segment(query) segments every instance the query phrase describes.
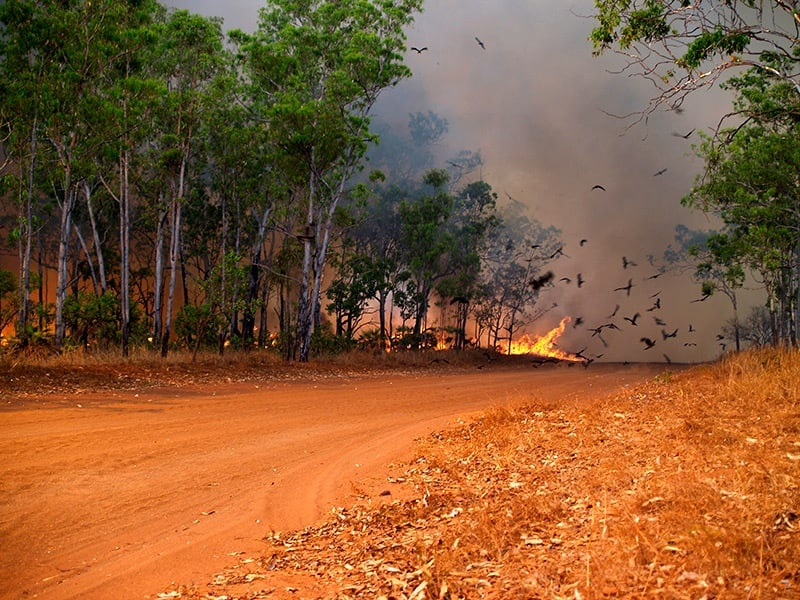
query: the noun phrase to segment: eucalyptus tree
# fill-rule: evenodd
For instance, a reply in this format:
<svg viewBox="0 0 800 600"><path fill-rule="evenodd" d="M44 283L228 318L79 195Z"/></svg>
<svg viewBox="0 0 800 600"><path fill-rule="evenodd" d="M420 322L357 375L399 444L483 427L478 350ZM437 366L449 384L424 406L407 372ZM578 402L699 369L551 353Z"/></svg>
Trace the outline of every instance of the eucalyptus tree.
<svg viewBox="0 0 800 600"><path fill-rule="evenodd" d="M691 191L683 200L685 204L719 216L725 224L724 230L710 239L708 244L712 265L747 266L759 275L767 293L775 339L797 343L800 299L800 179L797 169L800 159L800 96L796 94L791 84L755 68L725 83L737 92L734 108L743 120L738 126L721 130L715 138L705 138L695 151L706 161L706 168Z"/></svg>
<svg viewBox="0 0 800 600"><path fill-rule="evenodd" d="M136 165L141 163L138 149L151 139L152 127L158 104L166 92L166 82L158 79L152 66L155 62L148 49L157 42L157 25L165 20L165 9L155 0L146 0L128 4L127 10L118 22L121 28L118 42L119 48L118 59L103 73L106 80L95 116L95 123L105 140L101 151L95 158L96 172L106 191L116 203L118 219L119 271L120 341L122 356L128 356L132 321L131 294L131 258L132 250L131 235L136 223L136 194L134 179L142 174Z"/></svg>
<svg viewBox="0 0 800 600"><path fill-rule="evenodd" d="M636 73L650 81L657 91L642 116L661 106L679 109L687 95L697 90L710 88L731 74L750 67L787 84L800 95L800 54L798 50L800 15L796 3L782 0L680 0L594 0L596 25L591 34L596 55L610 49L621 55L627 64L624 70L627 74Z"/></svg>
<svg viewBox="0 0 800 600"><path fill-rule="evenodd" d="M17 209L16 222L11 234L17 243L19 257L18 312L16 323L16 337L23 346L29 338L31 323L31 260L35 235L41 224L36 208L38 191L35 178L40 150L40 124L44 110L42 94L45 84L45 66L50 48L44 44L47 33L47 13L28 2L10 1L0 3L0 22L2 29L0 40L0 122L2 126L2 143L4 158L0 172L4 183L3 187L15 200Z"/></svg>
<svg viewBox="0 0 800 600"><path fill-rule="evenodd" d="M401 240L402 244L401 257L410 275L406 284L413 307L413 335L415 339L421 339L421 334L426 327L431 295L437 283L447 275L447 257L454 247L454 239L449 224L454 205L454 199L447 189L448 175L445 170L434 170L428 172L422 180L431 190L419 198L406 200L400 204L399 211L401 222Z"/></svg>
<svg viewBox="0 0 800 600"><path fill-rule="evenodd" d="M351 179L361 166L368 143L375 138L370 132L369 114L382 91L411 74L402 61L406 28L422 5L422 0L343 0L339 2L316 0L275 0L260 10L259 28L253 36L239 35L242 52L247 56L251 77L259 89L264 109L263 117L283 156L279 164L292 174L293 196L299 203L304 222L299 233L304 249L302 274L300 283L297 328L300 361L308 361L312 333L318 316L321 285L336 212Z"/></svg>
<svg viewBox="0 0 800 600"><path fill-rule="evenodd" d="M182 252L183 210L192 177L198 175L192 170L195 165L197 137L201 132L200 124L208 107L209 87L214 78L224 68L221 19L209 18L180 10L170 13L160 32L159 42L156 46L158 71L167 83L167 90L159 117L157 154L164 185L159 221L159 233L156 243L156 263L155 301L156 323L164 324L155 328L154 337L160 338L160 353L165 357L168 352L178 270L183 269ZM161 278L161 253L167 229L169 233L168 263L169 267L169 280L166 291L166 303L162 310L163 282Z"/></svg>
<svg viewBox="0 0 800 600"><path fill-rule="evenodd" d="M521 327L540 318L554 307L552 303L540 303L541 296L552 283L552 273L548 268L549 264L559 256L558 250L563 244L560 230L552 226L547 226L525 214L524 206L520 202L513 201L498 209L499 223L490 239L491 243L487 250L482 277L482 293L477 298L472 314L480 324L487 329L490 347L496 347L502 339L512 341L514 335Z"/></svg>
<svg viewBox="0 0 800 600"><path fill-rule="evenodd" d="M497 195L492 190L490 185L483 181L477 181L467 185L455 194L453 211L450 220L453 243L447 258L447 273L437 285L436 290L442 301L456 307L456 316L454 330L454 347L459 350L466 346L466 330L471 304L481 290L481 276L490 245L491 237L500 223L496 210Z"/></svg>
<svg viewBox="0 0 800 600"><path fill-rule="evenodd" d="M4 115L13 115L14 128L20 133L11 145L28 176L20 223L24 230L22 234L20 328L25 336L28 314L30 248L35 217L32 208L35 197L40 194L51 194L59 206L57 273L55 297L55 349L61 350L65 334L63 307L70 281L69 263L74 211L79 198L92 189L87 183L93 171L89 157L97 153L103 142L94 125L103 89L108 84L103 75L119 59L121 30L128 17L132 3L118 0L101 0L90 5L49 1L38 2L11 0L2 4L0 16L6 28L3 44ZM46 173L47 179L35 181L36 173ZM22 139L30 140L23 153Z"/></svg>

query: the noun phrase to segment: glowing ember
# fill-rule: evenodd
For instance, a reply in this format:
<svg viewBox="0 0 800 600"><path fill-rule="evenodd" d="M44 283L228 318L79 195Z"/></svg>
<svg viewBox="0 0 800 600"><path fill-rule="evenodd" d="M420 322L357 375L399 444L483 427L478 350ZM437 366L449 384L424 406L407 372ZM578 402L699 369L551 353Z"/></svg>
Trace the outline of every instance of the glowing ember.
<svg viewBox="0 0 800 600"><path fill-rule="evenodd" d="M581 358L572 354L563 351L555 347L556 342L564 332L567 325L572 319L568 316L563 318L557 326L542 336L533 338L526 334L518 340L511 342L510 349L507 343L503 343L498 348L502 353L516 355L534 355L570 361L581 361Z"/></svg>

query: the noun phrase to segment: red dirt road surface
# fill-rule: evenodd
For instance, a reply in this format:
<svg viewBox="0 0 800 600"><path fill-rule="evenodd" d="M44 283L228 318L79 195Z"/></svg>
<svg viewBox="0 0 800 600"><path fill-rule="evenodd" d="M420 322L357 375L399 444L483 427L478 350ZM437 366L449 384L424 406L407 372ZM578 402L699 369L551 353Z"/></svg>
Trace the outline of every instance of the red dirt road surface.
<svg viewBox="0 0 800 600"><path fill-rule="evenodd" d="M518 368L379 374L343 378L330 376L313 381L281 381L119 391L19 399L0 396L0 598L74 598L133 599L154 598L175 584L208 583L214 573L235 561L235 552L257 552L270 532L298 529L324 519L334 505L344 505L361 482L380 481L375 491L385 490L389 464L413 458L414 440L490 408L544 399L553 403L591 400L662 373L665 365L594 365L587 369L561 366L541 369Z"/></svg>

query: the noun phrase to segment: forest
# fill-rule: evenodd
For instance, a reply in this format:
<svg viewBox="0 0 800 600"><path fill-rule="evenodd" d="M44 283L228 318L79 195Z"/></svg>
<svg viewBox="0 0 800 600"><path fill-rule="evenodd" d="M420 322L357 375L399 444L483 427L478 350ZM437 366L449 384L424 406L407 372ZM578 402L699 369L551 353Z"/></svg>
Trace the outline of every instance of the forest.
<svg viewBox="0 0 800 600"><path fill-rule="evenodd" d="M222 19L167 8L156 0L7 0L0 5L0 349L36 349L58 354L70 349L118 351L124 358L134 347L166 355L175 350L269 349L292 361L360 347L376 351L499 346L554 308L539 293L557 282L550 265L564 248L559 229L532 218L522 203L500 197L481 176L481 153L467 148L444 160L434 150L450 129L447 119L431 110L409 114L403 136L373 121L371 112L382 93L413 75L404 61L407 29L424 6L422 0L269 1L261 8L255 32L223 31ZM658 91L639 116L642 121L655 109L680 111L685 98L713 85L727 89L735 100L716 132L699 132L694 150L706 167L681 203L712 216L721 227L703 233L680 228L663 258L671 264L690 263L705 298L717 292L730 298L734 318L723 335L735 344L797 343L800 317L800 186L797 177L800 101L800 17L784 3L677 3L664 0L623 3L595 0L595 23L586 51L620 53L628 63L626 71L648 80ZM753 282L764 291L764 306L744 320L737 312L737 291Z"/></svg>
<svg viewBox="0 0 800 600"><path fill-rule="evenodd" d="M545 267L558 254L560 232L528 217L521 203L499 205L496 192L475 174L482 161L480 153L465 149L437 170L431 148L448 132L448 121L432 111L408 115L408 134L385 150L369 115L381 92L412 74L403 61L405 28L421 8L421 0L382 2L271 2L261 11L256 32L223 31L221 20L167 8L152 0L110 0L71 2L11 0L0 5L0 96L3 263L0 272L0 327L4 348L112 350L127 356L132 348L148 348L166 357L173 350L271 349L291 360L307 361L314 355L360 347L376 350L494 346L549 310L537 305L539 291L553 276Z"/></svg>

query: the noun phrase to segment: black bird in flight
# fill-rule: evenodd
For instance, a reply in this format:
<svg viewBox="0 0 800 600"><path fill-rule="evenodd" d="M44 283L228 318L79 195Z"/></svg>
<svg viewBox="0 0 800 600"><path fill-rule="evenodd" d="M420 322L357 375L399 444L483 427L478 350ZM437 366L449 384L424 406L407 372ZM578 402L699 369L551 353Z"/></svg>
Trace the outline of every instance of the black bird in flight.
<svg viewBox="0 0 800 600"><path fill-rule="evenodd" d="M666 172L667 172L668 168L664 168L654 173L653 177L661 175Z"/></svg>
<svg viewBox="0 0 800 600"><path fill-rule="evenodd" d="M582 277L582 275L583 274L579 273L577 275L577 284L578 288L581 288L585 281Z"/></svg>
<svg viewBox="0 0 800 600"><path fill-rule="evenodd" d="M563 277L559 280L567 283L567 284L571 283L571 279L568 277Z"/></svg>
<svg viewBox="0 0 800 600"><path fill-rule="evenodd" d="M647 311L650 312L654 311L661 308L661 301L660 297L655 299L656 300L652 307L648 308Z"/></svg>
<svg viewBox="0 0 800 600"><path fill-rule="evenodd" d="M447 160L449 161L445 161L452 166L457 167L455 168L463 169L464 167L463 165Z"/></svg>
<svg viewBox="0 0 800 600"><path fill-rule="evenodd" d="M563 255L563 246L561 246L555 250L550 256L549 258L552 259L559 255Z"/></svg>
<svg viewBox="0 0 800 600"><path fill-rule="evenodd" d="M625 291L627 292L627 296L630 296L630 292L633 286L632 281L632 279L629 279L628 283L626 286L618 287L620 288L615 288L614 291Z"/></svg>
<svg viewBox="0 0 800 600"><path fill-rule="evenodd" d="M691 301L690 303L693 303L702 302L708 299L711 295L712 294L704 294L703 296L697 299Z"/></svg>
<svg viewBox="0 0 800 600"><path fill-rule="evenodd" d="M622 257L623 264L623 268L626 269L630 266L639 266L634 261L630 260L625 256Z"/></svg>
<svg viewBox="0 0 800 600"><path fill-rule="evenodd" d="M580 246L584 246L587 242L589 240L585 239L581 239L579 243L580 243Z"/></svg>
<svg viewBox="0 0 800 600"><path fill-rule="evenodd" d="M475 39L479 46L484 50L486 49L486 48L483 42L476 36Z"/></svg>
<svg viewBox="0 0 800 600"><path fill-rule="evenodd" d="M656 273L647 277L646 279L648 280L652 280L656 279L664 274L666 272L663 270L661 270Z"/></svg>
<svg viewBox="0 0 800 600"><path fill-rule="evenodd" d="M419 54L420 54L425 51L428 50L428 47L424 47L420 48L416 47L411 47L410 49L417 52Z"/></svg>
<svg viewBox="0 0 800 600"><path fill-rule="evenodd" d="M676 337L679 329L675 329L673 332L669 333L664 329L661 330L663 340Z"/></svg>
<svg viewBox="0 0 800 600"><path fill-rule="evenodd" d="M620 306L621 305L617 304L614 310L607 318L612 318L616 315L620 308Z"/></svg>
<svg viewBox="0 0 800 600"><path fill-rule="evenodd" d="M604 191L606 191L606 188L601 185L597 184L595 184L591 189L593 190L598 189Z"/></svg>
<svg viewBox="0 0 800 600"><path fill-rule="evenodd" d="M646 337L643 337L639 340L645 344L645 350L652 348L655 344L655 341L651 339Z"/></svg>
<svg viewBox="0 0 800 600"><path fill-rule="evenodd" d="M633 326L637 326L637 321L640 316L640 312L636 312L633 316L634 317L624 317L624 320L629 321Z"/></svg>
<svg viewBox="0 0 800 600"><path fill-rule="evenodd" d="M694 325L690 323L688 329L689 332L691 333L696 331L693 326Z"/></svg>
<svg viewBox="0 0 800 600"><path fill-rule="evenodd" d="M672 132L674 136L684 138L682 139L687 139L694 133L695 129L693 128L692 130L685 134L681 134L676 132Z"/></svg>
<svg viewBox="0 0 800 600"><path fill-rule="evenodd" d="M661 326L666 326L666 324L663 320L658 317L653 317L655 324Z"/></svg>

